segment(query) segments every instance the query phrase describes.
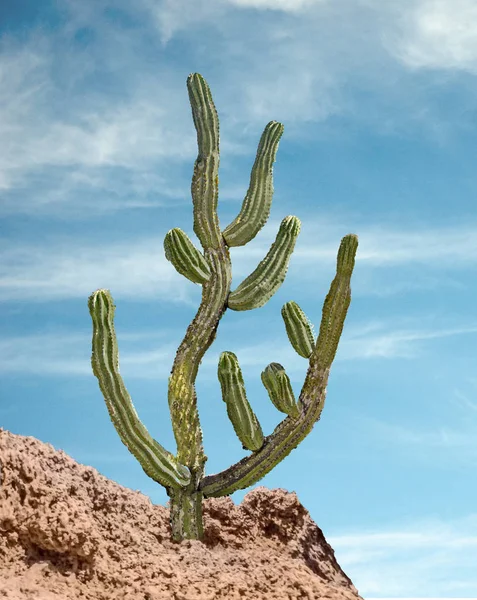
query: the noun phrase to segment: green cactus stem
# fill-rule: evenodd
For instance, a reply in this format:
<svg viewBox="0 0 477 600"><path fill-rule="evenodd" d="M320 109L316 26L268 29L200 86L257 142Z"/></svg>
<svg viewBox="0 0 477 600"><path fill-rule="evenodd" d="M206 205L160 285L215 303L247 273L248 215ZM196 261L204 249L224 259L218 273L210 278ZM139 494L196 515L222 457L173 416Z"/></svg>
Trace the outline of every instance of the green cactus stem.
<svg viewBox="0 0 477 600"><path fill-rule="evenodd" d="M285 325L287 334L291 344L297 353L304 358L308 358L311 356L315 343L312 327L305 314L296 302L290 301L283 305L281 312Z"/></svg>
<svg viewBox="0 0 477 600"><path fill-rule="evenodd" d="M178 272L186 277L191 281L198 284L205 283L210 277L210 269L204 257L195 247L187 235L179 228L174 228L166 234L164 242L165 256L173 265Z"/></svg>
<svg viewBox="0 0 477 600"><path fill-rule="evenodd" d="M270 398L275 407L280 411L296 419L299 415L300 411L295 399L290 380L283 366L278 363L270 363L261 374L261 379L268 392Z"/></svg>
<svg viewBox="0 0 477 600"><path fill-rule="evenodd" d="M261 450L246 457L220 473L204 477L199 486L205 498L225 496L253 485L261 479L286 457L311 431L316 421L320 419L325 400L327 383L332 362L336 352L338 340L345 320L351 297L350 280L354 265L358 239L356 235L350 234L342 239L338 255L337 272L324 303L319 339L309 360L309 366L298 402L301 409L298 419L285 418L265 440Z"/></svg>
<svg viewBox="0 0 477 600"><path fill-rule="evenodd" d="M238 438L243 443L243 449L257 451L262 447L264 438L261 426L246 397L245 386L242 374L237 357L233 352L224 352L220 355L218 367L218 376L222 391L222 397L227 406L227 412Z"/></svg>
<svg viewBox="0 0 477 600"><path fill-rule="evenodd" d="M288 216L283 219L275 240L266 256L257 267L228 297L227 306L236 311L243 311L261 307L269 300L282 284L285 278L290 258L294 249L296 240L300 230L301 222L296 216Z"/></svg>
<svg viewBox="0 0 477 600"><path fill-rule="evenodd" d="M195 162L191 188L194 211L194 231L204 248L219 249L223 244L223 238L219 226L217 213L218 191L219 145L219 122L217 113L208 84L202 76L196 73L188 76L187 83L194 124L197 130L198 150L198 156Z"/></svg>
<svg viewBox="0 0 477 600"><path fill-rule="evenodd" d="M234 291L230 291L232 275L229 247L244 245L256 235L268 218L273 193L272 167L284 125L271 120L262 135L250 179L250 185L239 214L225 230L221 232L217 214L219 151L219 120L208 84L200 74L194 72L186 79L194 124L197 132L198 154L194 167L191 190L193 205L194 230L203 248L202 254L179 227L168 231L164 241L165 254L177 271L202 287L201 303L176 353L168 383L168 401L177 451L175 457L152 438L139 418L119 372L119 355L113 320L115 307L109 290L99 289L89 297L88 304L93 323L92 367L105 400L110 417L122 441L138 460L146 474L165 487L170 500L171 540L203 539L202 502L204 498L228 495L258 482L305 438L319 419L324 405L328 378L351 299L350 283L358 244L357 236L351 233L342 239L338 254L336 274L324 303L320 330L316 344L310 334L308 320L295 302L288 302L282 309L288 336L296 351L309 360L309 368L297 403L284 366L271 362L262 373L262 380L275 407L288 416L266 438L248 400L237 356L231 352L223 352L220 356L217 372L228 414L239 440L252 453L220 473L208 476L204 474L207 457L204 452L195 385L199 367L205 353L216 337L218 325L227 308L239 311L262 307L283 283L300 228L300 220L293 215L283 219L275 240L266 256L257 267Z"/></svg>
<svg viewBox="0 0 477 600"><path fill-rule="evenodd" d="M233 247L244 245L253 239L264 225L269 216L273 194L273 165L278 147L284 128L282 124L272 120L265 128L260 140L255 162L252 169L249 187L240 212L234 220L223 230L223 235L228 246Z"/></svg>
<svg viewBox="0 0 477 600"><path fill-rule="evenodd" d="M113 300L108 290L98 290L89 297L88 304L93 323L93 340L92 365L93 371L99 382L100 388L104 396L110 417L118 432L121 440L140 463L144 471L153 479L164 486L178 487L190 484L191 477L187 468L179 463L172 454L164 449L157 441L152 438L139 418L119 372L119 355L116 336L113 322L115 307Z"/></svg>

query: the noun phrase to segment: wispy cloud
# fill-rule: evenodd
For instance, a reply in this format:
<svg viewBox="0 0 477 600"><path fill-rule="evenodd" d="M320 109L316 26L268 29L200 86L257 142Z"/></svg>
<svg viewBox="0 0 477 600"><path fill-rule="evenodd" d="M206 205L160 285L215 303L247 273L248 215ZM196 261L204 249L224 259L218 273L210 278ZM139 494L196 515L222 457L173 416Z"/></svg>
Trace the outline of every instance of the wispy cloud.
<svg viewBox="0 0 477 600"><path fill-rule="evenodd" d="M293 13L327 1L329 0L227 0L231 4L239 7L261 9L268 9Z"/></svg>
<svg viewBox="0 0 477 600"><path fill-rule="evenodd" d="M136 79L137 71L131 55L125 56L119 48L131 46L127 33L116 30L105 19L98 21L112 36L101 30L87 49L78 47L70 24L62 34L48 36L33 30L28 40L20 42L11 36L5 36L0 46L0 133L8 151L0 155L0 187L2 191L1 214L52 212L76 214L157 205L161 202L190 195L190 181L180 184L179 167L186 160L191 170L198 150L185 85L186 72L182 77L160 62L153 68L141 68L141 77ZM243 154L245 150L239 141L224 139L221 146L225 152ZM111 61L106 65L97 59L105 45L94 41L105 37L110 45ZM89 28L100 27L93 18ZM105 78L110 86L101 85Z"/></svg>
<svg viewBox="0 0 477 600"><path fill-rule="evenodd" d="M366 530L350 534L326 536L336 552L337 559L357 585L360 592L366 599L385 595L408 598L417 590L421 590L424 597L441 596L456 597L475 593L477 582L475 575L475 563L477 559L477 514L472 514L460 519L444 521L429 517L416 522L399 523L395 529ZM469 573L464 584L454 573Z"/></svg>
<svg viewBox="0 0 477 600"><path fill-rule="evenodd" d="M434 467L439 466L454 468L456 464L477 465L477 439L475 435L475 429L477 422L475 413L470 415L468 409L458 425L457 423L459 415L454 415L456 422L455 426L441 425L433 427L428 425L421 426L390 423L367 415L355 414L353 418L367 431L367 435L377 440L383 441L387 447L391 446L414 460L430 461Z"/></svg>
<svg viewBox="0 0 477 600"><path fill-rule="evenodd" d="M463 408L468 410L472 413L477 413L477 400L475 400L477 397L477 389L473 395L474 399L472 399L467 395L458 389L454 389L454 398L457 403Z"/></svg>
<svg viewBox="0 0 477 600"><path fill-rule="evenodd" d="M84 297L101 287L113 290L118 297L136 297L136 290L141 289L141 299L157 298L166 301L191 303L191 290L198 288L177 273L164 256L163 243L164 232L151 239L122 242L113 240L100 244L97 238L90 241L56 237L37 245L11 246L5 242L0 250L0 302L21 299L37 302ZM359 232L360 242L356 260L357 266L353 281L353 293L360 295L387 295L407 289L431 289L437 285L431 274L420 275L421 265L436 270L448 267L465 269L477 263L477 234L474 227L430 229L422 231L400 231L384 227L357 225L355 230ZM287 280L310 276L310 266L326 265L330 272L334 272L339 239L347 232L344 226L315 216L313 220L307 220L296 246ZM234 287L247 275L266 254L275 238L281 220L271 219L260 234L246 247L232 249ZM402 282L395 281L382 287L379 283L379 268L394 268L407 267L411 269ZM440 283L463 288L456 275L454 279L448 278ZM189 231L188 235L200 246L193 233Z"/></svg>
<svg viewBox="0 0 477 600"><path fill-rule="evenodd" d="M423 354L421 341L444 338L446 337L477 333L477 324L454 328L439 328L432 330L425 330L421 327L401 329L385 327L383 323L374 322L364 325L364 333L360 333L360 327L347 327L347 340L340 344L340 359L373 358L377 357L384 358L413 358ZM375 333L371 335L368 331L376 328L381 328L385 331Z"/></svg>
<svg viewBox="0 0 477 600"><path fill-rule="evenodd" d="M21 336L4 337L0 343L0 355L2 359L1 371L6 374L22 373L44 377L57 376L91 376L91 333L70 333L59 331ZM166 379L170 372L170 364L177 349L170 343L163 342L159 348L122 355L121 352L120 366L142 367L141 372L154 378L158 377ZM155 334L150 332L136 333L121 332L118 336L122 342L138 342L151 344L156 338L167 336L167 329Z"/></svg>
<svg viewBox="0 0 477 600"><path fill-rule="evenodd" d="M0 133L7 149L0 158L1 213L50 211L64 213L68 204L73 215L80 196L89 212L148 205L181 196L187 186L179 172L185 160L190 167L196 153L196 143L185 86L186 72L171 66L160 57L168 42L185 31L195 55L185 54L189 70L199 70L204 58L201 42L204 30L215 32L208 36L209 80L213 87L223 129L222 150L230 155L255 154L250 145L271 118L286 122L289 139L307 135L302 123L323 120L333 115L350 114L378 128L385 122L409 119L414 124L428 120L436 124L413 85L399 77L402 69L420 67L473 69L477 50L473 0L459 0L457 9L442 1L387 3L373 1L263 0L197 1L192 12L184 0L140 1L131 9L127 2L60 1L66 17L55 31L31 30L24 40L7 33L0 44ZM392 97L393 116L374 110L372 104L353 102L353 89L361 91L368 86L374 90L370 98L383 108L382 97ZM157 35L163 42L159 49Z"/></svg>
<svg viewBox="0 0 477 600"><path fill-rule="evenodd" d="M71 333L60 331L12 337L4 336L0 343L0 371L5 374L19 372L41 375L90 375L90 333ZM420 327L404 330L396 329L396 323L399 319L394 318L391 322L372 321L362 325L347 324L335 362L375 359L413 358L424 353L418 342L426 340L477 332L477 327L444 328L425 331ZM169 376L171 363L177 349L173 343L157 343L157 337L167 337L167 329L158 334L118 332L118 338L121 350L120 363L123 372L129 377L148 379L165 379ZM265 368L264 357L269 356L285 365L290 376L303 371L303 361L288 344L284 344L283 334L279 339L273 334L264 342L245 344L241 342L235 343L234 348L242 367ZM388 436L390 426L394 441L424 443L430 445L468 443L451 432L442 431L424 434L372 420L370 424L380 436ZM216 379L216 367L220 351L213 347L206 355L201 364L201 377ZM140 341L142 347L146 342L150 349L137 351L129 342ZM220 326L224 334L233 326L225 322Z"/></svg>
<svg viewBox="0 0 477 600"><path fill-rule="evenodd" d="M72 298L86 298L95 290L101 288L111 289L113 295L143 300L155 297L165 302L172 298L179 303L191 303L190 295L193 285L183 277L179 277L174 268L165 258L162 243L155 239L153 243L138 242L132 250L132 244L119 243L97 248L93 246L72 246L68 241L31 248L24 246L16 246L2 250L2 263L0 279L0 294L3 301L18 299L39 302Z"/></svg>

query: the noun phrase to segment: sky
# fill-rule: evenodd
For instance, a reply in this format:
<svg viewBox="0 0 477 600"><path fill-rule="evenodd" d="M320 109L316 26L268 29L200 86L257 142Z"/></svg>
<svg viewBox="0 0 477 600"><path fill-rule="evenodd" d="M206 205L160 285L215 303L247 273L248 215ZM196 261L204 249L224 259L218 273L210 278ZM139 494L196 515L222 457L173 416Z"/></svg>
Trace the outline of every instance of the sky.
<svg viewBox="0 0 477 600"><path fill-rule="evenodd" d="M90 366L92 325L86 299L97 288L109 289L115 302L121 373L139 415L153 437L172 452L176 451L167 401L167 380L178 347L201 302L201 288L177 273L163 253L166 231L179 226L200 250L193 228L190 186L197 145L186 86L188 73L199 72L209 83L220 119L219 221L223 230L239 213L262 130L271 119L285 124L274 167L274 194L269 221L248 245L231 249L233 290L265 256L285 215L298 215L302 225L283 285L262 309L224 313L215 341L201 363L196 385L208 474L220 472L245 456L226 413L217 376L218 355L227 349L238 356L250 402L267 436L281 420L259 377L270 361L283 364L298 398L308 365L290 346L280 311L285 302L296 300L318 331L323 302L334 275L340 238L349 233L358 234L359 244L351 283L352 300L330 376L323 415L307 438L260 482L231 496L236 505L255 486L293 490L334 549L339 563L364 598L477 598L477 307L477 235L475 150L477 142L477 5L474 0L140 0L2 0L0 10L0 420L4 429L49 443L121 485L148 495L155 504L167 504L166 490L148 477L118 437Z"/></svg>

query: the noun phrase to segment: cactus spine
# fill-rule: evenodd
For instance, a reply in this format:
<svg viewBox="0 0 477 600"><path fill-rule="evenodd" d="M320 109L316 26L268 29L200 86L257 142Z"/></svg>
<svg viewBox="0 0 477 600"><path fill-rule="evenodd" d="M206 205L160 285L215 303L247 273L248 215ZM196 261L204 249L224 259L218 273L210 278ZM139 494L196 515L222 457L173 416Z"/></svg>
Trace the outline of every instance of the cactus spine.
<svg viewBox="0 0 477 600"><path fill-rule="evenodd" d="M206 457L203 449L195 386L195 381L202 358L215 339L219 321L227 308L239 311L262 307L283 283L300 228L300 220L293 215L283 219L275 240L266 256L257 267L234 291L230 291L232 274L229 247L243 245L255 237L268 218L273 194L272 167L284 125L272 121L267 125L261 137L248 191L238 215L224 231L220 230L217 212L219 152L219 120L208 84L199 73L188 76L187 85L198 144L191 189L195 232L203 248L201 254L182 230L176 228L167 232L164 243L166 257L181 275L202 286L202 302L178 349L169 379L168 400L177 450L175 457L152 438L138 417L119 372L119 354L113 322L115 305L108 290L98 290L89 297L88 304L93 323L92 366L105 400L110 417L122 440L150 477L165 487L169 496L172 540L203 539L202 498L225 496L256 483L293 450L306 437L320 417L325 400L327 381L350 302L350 283L358 244L357 237L351 233L342 239L338 254L336 275L325 301L318 339L315 344L307 318L295 302L287 302L282 311L289 340L298 353L309 360L310 365L297 403L286 371L279 363L270 363L262 373L261 378L275 407L288 416L266 438L246 396L245 387L237 356L231 352L223 352L219 358L218 377L230 421L243 447L253 453L220 473L204 477Z"/></svg>

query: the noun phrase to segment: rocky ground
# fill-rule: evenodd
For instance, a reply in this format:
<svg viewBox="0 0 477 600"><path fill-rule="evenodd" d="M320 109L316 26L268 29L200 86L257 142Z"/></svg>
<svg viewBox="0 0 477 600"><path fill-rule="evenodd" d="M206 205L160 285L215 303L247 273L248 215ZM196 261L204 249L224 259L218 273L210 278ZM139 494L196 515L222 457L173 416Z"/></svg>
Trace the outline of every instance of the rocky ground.
<svg viewBox="0 0 477 600"><path fill-rule="evenodd" d="M0 428L0 598L11 600L219 600L293 600L297 599L362 600L356 589L337 563L333 550L294 493L282 489L270 490L261 486L249 492L237 507L230 497L207 499L203 502L205 541L172 542L170 538L169 511L166 506L155 505L142 493L128 489L104 477L95 469L78 463L62 451L33 437L17 435Z"/></svg>

